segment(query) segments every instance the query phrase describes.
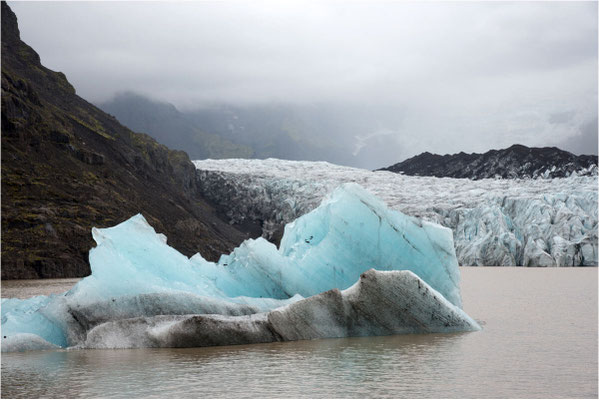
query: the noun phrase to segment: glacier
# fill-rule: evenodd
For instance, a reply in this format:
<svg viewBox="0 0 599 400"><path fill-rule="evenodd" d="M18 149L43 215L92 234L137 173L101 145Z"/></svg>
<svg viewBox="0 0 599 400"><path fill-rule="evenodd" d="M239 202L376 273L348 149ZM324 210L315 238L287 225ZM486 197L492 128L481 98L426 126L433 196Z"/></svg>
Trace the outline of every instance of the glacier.
<svg viewBox="0 0 599 400"><path fill-rule="evenodd" d="M319 207L287 224L279 248L262 238L248 240L216 263L206 261L199 253L188 258L169 246L165 236L155 232L140 213L115 227L91 230L97 246L89 251L92 274L61 295L39 296L28 299L2 299L2 351L54 348L170 347L249 343L269 341L401 333L469 331L481 328L461 309L460 276L450 229L388 209L382 201L357 184L343 184L324 198Z"/></svg>
<svg viewBox="0 0 599 400"><path fill-rule="evenodd" d="M540 179L486 179L478 180L407 176L386 171L373 171L336 165L325 162L292 161L275 159L258 160L238 159L194 160L199 175L198 183L204 195L213 201L233 224L250 220L261 224L264 237L271 238L278 227L314 209L325 196L341 184L349 182L357 183L383 200L390 208L449 228L453 231L456 253L460 265L477 266L596 266L598 262L598 180L596 168L590 176L580 176L575 173L566 178Z"/></svg>

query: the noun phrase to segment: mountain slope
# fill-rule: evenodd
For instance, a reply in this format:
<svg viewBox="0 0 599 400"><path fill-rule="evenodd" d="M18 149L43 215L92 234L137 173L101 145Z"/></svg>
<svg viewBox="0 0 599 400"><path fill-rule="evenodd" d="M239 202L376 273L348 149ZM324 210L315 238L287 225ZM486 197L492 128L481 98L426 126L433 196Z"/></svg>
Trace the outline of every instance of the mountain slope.
<svg viewBox="0 0 599 400"><path fill-rule="evenodd" d="M246 237L217 218L212 207L198 194L195 169L185 152L170 150L146 135L133 132L108 115L76 95L63 73L52 71L41 65L39 56L33 49L21 41L15 15L6 3L2 2L2 246L2 279L85 276L90 273L86 254L93 245L90 229L94 226L111 226L141 212L157 230L166 234L174 247L188 255L199 251L213 259L229 251Z"/></svg>
<svg viewBox="0 0 599 400"><path fill-rule="evenodd" d="M500 177L503 178L556 178L569 176L574 172L583 175L596 174L598 161L597 156L585 155L578 156L555 147L531 148L520 145L514 145L506 149L498 150L491 150L483 154L474 153L470 154L462 153L442 156L426 152L386 168L380 169L408 175L479 179Z"/></svg>
<svg viewBox="0 0 599 400"><path fill-rule="evenodd" d="M235 143L216 134L207 133L202 130L171 104L152 100L137 94L127 92L118 95L110 101L98 105L104 111L116 116L121 123L137 131L146 132L159 142L173 149L185 150L193 159L214 158L247 158L253 155L252 149L247 146Z"/></svg>
<svg viewBox="0 0 599 400"><path fill-rule="evenodd" d="M122 123L134 130L146 132L161 143L173 148L185 149L192 159L218 158L264 158L273 157L296 160L327 160L344 164L349 164L358 162L352 154L353 147L348 139L348 127L354 124L328 110L318 107L281 104L244 105L240 106L222 105L201 108L191 111L180 111L171 104L151 99L138 94L128 92L119 94L109 101L97 104L101 109L113 115Z"/></svg>

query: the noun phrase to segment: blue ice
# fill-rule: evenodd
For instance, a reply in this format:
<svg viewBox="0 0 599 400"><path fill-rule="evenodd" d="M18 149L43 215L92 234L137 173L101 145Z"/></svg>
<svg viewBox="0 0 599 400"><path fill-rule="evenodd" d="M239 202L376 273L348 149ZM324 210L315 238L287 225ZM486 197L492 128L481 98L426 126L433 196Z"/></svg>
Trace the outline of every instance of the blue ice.
<svg viewBox="0 0 599 400"><path fill-rule="evenodd" d="M458 264L456 259L451 230L388 209L384 203L357 184L350 183L341 186L324 199L319 207L287 225L279 248L262 238L245 241L229 255L223 255L217 263L207 262L199 253L189 259L167 244L165 235L156 233L140 213L115 227L101 229L93 228L92 234L97 246L90 251L89 257L92 273L62 295L37 297L25 300L11 299L2 301L2 335L7 337L2 344L31 340L32 334L53 345L63 347L75 345L85 339L72 327L81 325L80 310L103 310L107 313L106 320L164 312L185 314L197 309L201 313L245 314L267 311L334 288L346 289L358 281L360 274L372 268L379 270L410 270L456 306L461 307ZM148 298L159 303L147 305ZM160 294L156 298L145 295Z"/></svg>

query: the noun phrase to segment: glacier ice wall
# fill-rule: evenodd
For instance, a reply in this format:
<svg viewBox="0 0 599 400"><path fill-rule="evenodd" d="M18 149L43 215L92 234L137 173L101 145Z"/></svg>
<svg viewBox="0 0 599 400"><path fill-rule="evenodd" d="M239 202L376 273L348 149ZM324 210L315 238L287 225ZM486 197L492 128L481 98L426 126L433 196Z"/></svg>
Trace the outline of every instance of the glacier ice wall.
<svg viewBox="0 0 599 400"><path fill-rule="evenodd" d="M383 200L393 209L443 225L453 231L457 257L461 265L581 266L598 264L598 239L597 176L572 176L568 178L512 180L489 179L477 180L406 176L385 171L371 171L335 165L325 162L308 162L271 159L262 160L229 159L225 160L199 160L194 162L199 171L199 183L203 193L221 207L232 223L240 223L246 219L262 222L264 236L269 237L278 225L286 223L315 208L323 197L344 182L355 182L366 188Z"/></svg>
<svg viewBox="0 0 599 400"><path fill-rule="evenodd" d="M91 230L97 246L90 251L91 275L77 283L72 289L62 295L40 296L25 300L2 299L2 349L35 349L45 346L86 346L91 332L102 331L103 343L114 343L116 336L106 334L106 329L118 331L131 326L130 336L149 330L154 334L179 321L186 315L213 315L209 319L201 318L193 321L208 321L219 329L234 321L247 321L240 325L235 323L241 336L249 334L242 329L249 329L264 313L292 305L334 288L344 290L355 284L363 273L372 268L382 271L402 270L411 272L418 288L427 287L432 294L431 307L446 316L459 313L461 322L445 326L448 330L461 328L468 330L475 326L460 309L459 271L450 230L389 209L377 198L356 184L346 184L338 188L323 200L319 207L287 225L279 248L262 238L245 242L228 255L222 256L218 263L208 262L198 254L189 259L166 244L166 236L156 233L140 214L114 227ZM421 331L444 328L440 321L448 322L444 317L428 318L430 325L421 327ZM380 280L382 291L386 279L405 280L383 274ZM402 299L404 306L417 300ZM134 340L129 338L126 346L134 346ZM415 311L403 310L404 315L410 315ZM366 299L351 306L359 307ZM378 327L369 327L374 333Z"/></svg>

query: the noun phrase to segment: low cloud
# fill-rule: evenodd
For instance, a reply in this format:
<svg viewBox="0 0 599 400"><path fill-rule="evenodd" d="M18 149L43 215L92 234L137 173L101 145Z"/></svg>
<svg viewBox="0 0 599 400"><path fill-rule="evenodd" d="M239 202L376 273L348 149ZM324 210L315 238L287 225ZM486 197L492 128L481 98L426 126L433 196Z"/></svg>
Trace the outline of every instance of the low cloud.
<svg viewBox="0 0 599 400"><path fill-rule="evenodd" d="M103 102L119 91L130 90L169 102L184 110L217 103L238 105L277 102L291 104L325 104L348 110L346 115L361 121L371 119L372 126L359 134L356 148L374 132L390 132L387 149L399 159L427 150L433 152L484 151L517 143L538 146L593 138L585 123L594 120L596 144L597 99L597 2L465 2L453 3L363 2L226 2L9 2L18 17L23 39L38 51L46 67L65 72L81 96L93 102ZM363 115L354 114L363 107Z"/></svg>
<svg viewBox="0 0 599 400"><path fill-rule="evenodd" d="M598 120L597 118L584 124L579 127L578 134L561 141L557 143L557 146L578 155L582 154L589 155L598 155L599 139L599 133Z"/></svg>

